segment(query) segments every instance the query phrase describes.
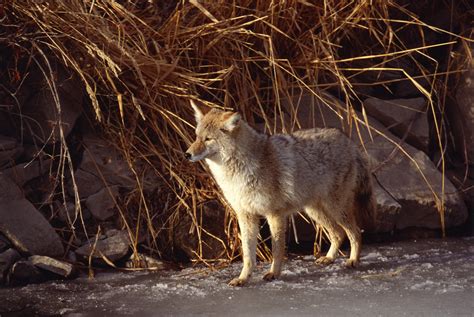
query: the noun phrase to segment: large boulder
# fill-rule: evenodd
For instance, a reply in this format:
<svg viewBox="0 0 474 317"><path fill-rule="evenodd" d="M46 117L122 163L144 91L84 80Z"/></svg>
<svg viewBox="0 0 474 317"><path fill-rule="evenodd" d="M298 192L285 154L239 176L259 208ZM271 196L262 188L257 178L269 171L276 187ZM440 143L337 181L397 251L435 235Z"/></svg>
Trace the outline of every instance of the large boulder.
<svg viewBox="0 0 474 317"><path fill-rule="evenodd" d="M456 226L464 223L467 217L467 211L466 206L457 190L448 179L444 178L425 154L408 144L403 142L379 122L371 117L367 116L370 129L365 126L365 119L361 113L355 112L360 121L348 123L345 106L330 95L322 94L318 97L308 94L302 94L289 101L285 101L284 109L298 108L297 112L288 112L288 122L294 122L293 126L297 125L305 128L318 127L333 127L341 129L364 149L370 155L375 177L382 188L375 190L378 206L376 219L383 219L384 223L378 223L376 230L381 231L411 227L441 228L441 217L440 212L444 212L446 227ZM290 101L294 106L289 107ZM440 208L444 204L445 209ZM399 210L397 203L401 206Z"/></svg>
<svg viewBox="0 0 474 317"><path fill-rule="evenodd" d="M402 99L384 100L376 98L367 98L364 102L364 107L368 114L379 121L393 133L400 138L404 139L410 144L426 153L428 152L429 144L429 126L427 113L428 107L425 98Z"/></svg>
<svg viewBox="0 0 474 317"><path fill-rule="evenodd" d="M0 200L0 232L4 234L20 252L33 255L63 256L64 249L60 238L54 229L44 217L30 202L25 199L19 199L15 200Z"/></svg>

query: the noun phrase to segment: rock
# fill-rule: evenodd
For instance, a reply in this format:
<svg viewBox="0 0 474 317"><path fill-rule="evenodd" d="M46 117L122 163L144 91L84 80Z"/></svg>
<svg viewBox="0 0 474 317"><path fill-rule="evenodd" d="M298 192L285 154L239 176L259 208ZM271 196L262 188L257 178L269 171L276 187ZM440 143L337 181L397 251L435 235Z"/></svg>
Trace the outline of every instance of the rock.
<svg viewBox="0 0 474 317"><path fill-rule="evenodd" d="M383 232L389 232L395 229L395 225L400 214L402 207L396 200L392 197L376 182L374 182L374 190L376 198L377 208L378 212L376 214L375 223L375 227L376 231Z"/></svg>
<svg viewBox="0 0 474 317"><path fill-rule="evenodd" d="M61 240L53 228L38 210L28 201L24 199L22 200L0 201L0 230L12 243L20 252L29 254L55 256L62 256L64 252Z"/></svg>
<svg viewBox="0 0 474 317"><path fill-rule="evenodd" d="M398 98L411 98L423 96L422 91L414 85L412 81L408 79L404 79L393 84L392 90L394 95ZM417 83L427 91L430 91L431 84L424 78L416 78Z"/></svg>
<svg viewBox="0 0 474 317"><path fill-rule="evenodd" d="M0 203L3 201L21 200L24 196L22 190L7 176L0 172Z"/></svg>
<svg viewBox="0 0 474 317"><path fill-rule="evenodd" d="M16 139L0 135L0 167L10 164L17 158L20 156L23 151L23 148L17 143Z"/></svg>
<svg viewBox="0 0 474 317"><path fill-rule="evenodd" d="M136 254L132 254L125 264L125 267L130 268L143 268L155 270L162 270L167 269L170 267L169 266L165 264L166 263L162 261L148 256L140 253Z"/></svg>
<svg viewBox="0 0 474 317"><path fill-rule="evenodd" d="M64 137L67 137L74 126L76 121L81 114L82 110L82 101L84 94L84 89L80 79L58 62L53 62L50 65L54 74L54 82L61 111L59 114L57 104L50 88L50 84L39 67L35 66L31 67L20 89L18 96L21 114L23 131L21 131L25 139L33 143L45 144L46 143L51 144L57 142L61 138L60 127L62 128Z"/></svg>
<svg viewBox="0 0 474 317"><path fill-rule="evenodd" d="M66 202L66 204L64 204L58 201L55 201L54 204L57 211L59 220L64 223L68 224L72 224L77 220L75 204L71 202Z"/></svg>
<svg viewBox="0 0 474 317"><path fill-rule="evenodd" d="M474 165L474 58L472 58L474 51L474 46L471 45L471 56L470 63L467 67L468 69L462 76L456 91L456 98L458 109L457 115L453 118L451 123L456 140L456 143L460 149L459 152L462 157L466 152L469 165Z"/></svg>
<svg viewBox="0 0 474 317"><path fill-rule="evenodd" d="M365 110L368 114L386 126L388 130L403 139L406 136L405 140L410 144L426 153L428 152L429 142L429 127L427 115L427 104L424 98L404 99L384 100L376 98L368 98L363 102Z"/></svg>
<svg viewBox="0 0 474 317"><path fill-rule="evenodd" d="M111 187L106 187L101 190L95 194L88 197L86 201L86 205L89 210L94 218L103 221L111 217L115 214L115 209L116 205L115 201L118 194L118 186L113 186Z"/></svg>
<svg viewBox="0 0 474 317"><path fill-rule="evenodd" d="M1 234L0 235L0 252L2 252L10 248L11 247L10 243L6 237Z"/></svg>
<svg viewBox="0 0 474 317"><path fill-rule="evenodd" d="M118 261L122 259L128 254L130 246L130 242L128 234L126 231L122 231L115 235L106 238L102 240L97 241L94 249L94 242L88 243L82 246L75 251L78 256L83 259L88 259L92 252L92 258L95 262L103 264L108 262L103 259L104 255L109 261L114 262Z"/></svg>
<svg viewBox="0 0 474 317"><path fill-rule="evenodd" d="M112 145L99 138L91 136L86 136L83 141L85 150L84 151L82 161L78 169L75 174L75 178L80 198L86 198L98 192L106 186L117 186L131 189L136 185L135 180L132 172L120 153L114 149ZM73 195L73 188L69 185L69 192Z"/></svg>
<svg viewBox="0 0 474 317"><path fill-rule="evenodd" d="M392 202L379 206L377 219L384 219L385 223L378 225L377 232L391 228L400 229L413 226L433 229L441 227L440 216L437 209L443 197L446 207L445 219L447 227L457 226L463 223L467 217L466 206L457 190L447 178L444 183L445 195L441 196L442 188L442 175L424 153L405 143L388 131L381 123L369 116L369 124L386 136L389 140L372 130L373 141L363 123L359 123L359 129L363 142L360 139L353 122L352 129L347 123L344 106L332 96L326 94L322 94L323 99L335 110L331 110L321 102L306 93L301 96L296 96L291 102L300 109L297 113L290 113L290 122L297 122L306 129L315 126L340 128L356 142L364 146L370 156L377 180L383 190L402 207L397 216L393 216L394 208L398 209L397 205ZM378 203L387 201L384 193L376 189ZM396 144L400 144L403 149L412 157L414 162L397 148ZM288 101L284 101L283 108L288 109ZM359 118L363 118L362 113L356 113ZM393 223L388 223L388 219L392 219ZM426 177L427 183L422 175Z"/></svg>
<svg viewBox="0 0 474 317"><path fill-rule="evenodd" d="M50 172L50 169L52 164L52 160L48 159L41 161L37 160L32 162L24 163L17 165L7 169L3 170L4 175L9 177L17 184L21 187L31 180L45 174Z"/></svg>
<svg viewBox="0 0 474 317"><path fill-rule="evenodd" d="M20 254L15 250L11 248L1 253L0 254L0 284L4 283L7 273L12 265L21 258Z"/></svg>
<svg viewBox="0 0 474 317"><path fill-rule="evenodd" d="M46 256L33 255L28 258L29 262L30 262L35 266L43 270L53 273L62 277L67 278L72 277L75 271L72 264L65 262Z"/></svg>
<svg viewBox="0 0 474 317"><path fill-rule="evenodd" d="M36 267L29 261L24 260L20 260L13 264L11 268L10 273L8 277L10 284L20 284L39 283L47 280L46 276Z"/></svg>
<svg viewBox="0 0 474 317"><path fill-rule="evenodd" d="M193 220L192 212L182 215L180 219L175 219L176 223L171 225L174 226L172 242L175 248L182 251L188 259L194 259L198 258L205 259L212 259L225 257L227 251L223 242L226 240L225 223L226 212L222 205L217 200L210 200L197 206L197 219ZM194 224L199 223L199 228ZM200 234L196 230L201 230Z"/></svg>

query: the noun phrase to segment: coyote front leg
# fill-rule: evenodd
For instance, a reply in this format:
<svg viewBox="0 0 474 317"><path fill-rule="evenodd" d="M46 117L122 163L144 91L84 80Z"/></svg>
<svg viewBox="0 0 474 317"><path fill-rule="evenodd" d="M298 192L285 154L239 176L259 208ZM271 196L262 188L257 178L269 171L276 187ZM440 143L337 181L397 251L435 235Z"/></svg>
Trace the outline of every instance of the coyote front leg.
<svg viewBox="0 0 474 317"><path fill-rule="evenodd" d="M272 239L272 253L273 259L271 267L269 271L264 275L263 279L269 281L275 279L279 277L281 273L283 258L284 258L285 248L286 219L286 217L278 215L273 215L266 217L270 228Z"/></svg>
<svg viewBox="0 0 474 317"><path fill-rule="evenodd" d="M229 283L230 286L241 286L245 284L248 280L256 263L256 253L257 237L259 230L259 219L257 216L245 213L237 213L238 220L241 234L241 239L243 259L243 267L239 277L232 279Z"/></svg>

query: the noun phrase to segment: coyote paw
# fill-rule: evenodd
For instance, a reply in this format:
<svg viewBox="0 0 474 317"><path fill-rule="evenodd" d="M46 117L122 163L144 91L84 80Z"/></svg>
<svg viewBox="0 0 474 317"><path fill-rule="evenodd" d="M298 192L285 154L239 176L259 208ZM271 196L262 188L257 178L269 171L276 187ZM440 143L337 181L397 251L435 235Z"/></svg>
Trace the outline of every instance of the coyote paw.
<svg viewBox="0 0 474 317"><path fill-rule="evenodd" d="M267 281L271 281L276 279L278 278L277 274L274 273L269 271L270 272L268 272L263 276L263 280Z"/></svg>
<svg viewBox="0 0 474 317"><path fill-rule="evenodd" d="M348 268L356 268L359 264L359 260L355 259L348 259L345 264L345 267Z"/></svg>
<svg viewBox="0 0 474 317"><path fill-rule="evenodd" d="M322 256L318 258L315 263L319 265L328 265L333 263L334 262L334 258L323 256Z"/></svg>
<svg viewBox="0 0 474 317"><path fill-rule="evenodd" d="M244 285L247 282L244 280L239 278L235 278L231 280L228 284L230 286L236 287L236 286L240 287Z"/></svg>

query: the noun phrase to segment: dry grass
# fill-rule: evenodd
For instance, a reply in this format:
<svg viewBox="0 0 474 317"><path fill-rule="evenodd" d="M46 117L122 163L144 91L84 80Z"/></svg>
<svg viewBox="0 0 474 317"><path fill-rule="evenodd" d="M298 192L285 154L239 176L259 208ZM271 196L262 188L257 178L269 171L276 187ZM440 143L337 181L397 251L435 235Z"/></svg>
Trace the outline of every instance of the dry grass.
<svg viewBox="0 0 474 317"><path fill-rule="evenodd" d="M185 215L192 217L192 227L202 243L202 236L212 234L203 229L201 202L219 196L216 188L202 169L183 162L183 151L194 137L192 116L189 105L189 99L198 99L209 104L240 110L250 122L260 117L268 131L275 131L283 117L280 101L300 89L310 90L318 97L322 89L336 94L343 100L348 122L363 126L367 118L357 118L351 109L360 109L362 87L375 87L389 92L392 82L403 80L412 82L428 100L434 120L438 149L441 154L440 169L445 171L448 136L443 115L448 83L463 67L446 61L460 43L465 43L470 40L462 35L462 24L473 12L468 1L421 1L413 5L406 5L404 1L357 0L353 1L312 1L294 0L277 2L264 0L220 1L118 1L86 0L18 1L10 0L1 5L3 20L1 44L20 59L46 66L53 58L64 64L80 78L86 89L95 119L125 157L136 178L137 190L120 204L120 215L132 238L137 241L140 230L146 230L148 238L145 248L157 253L169 250L173 237L172 233ZM215 237L225 248L224 259L238 256L235 221L229 213L225 219L226 239ZM157 197L144 193L142 185L146 173L154 173L165 189ZM58 174L72 173L72 162L64 135ZM451 25L440 26L421 15L437 13L442 8L451 14ZM18 85L25 73L20 68L12 70L11 82ZM205 262L201 242L194 255ZM439 209L443 220L443 198L439 197ZM269 258L268 250L261 248L260 257ZM46 68L44 73L53 80L54 74ZM78 230L77 223L71 230Z"/></svg>

